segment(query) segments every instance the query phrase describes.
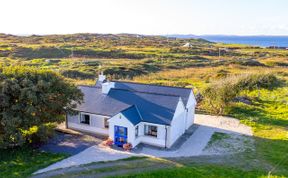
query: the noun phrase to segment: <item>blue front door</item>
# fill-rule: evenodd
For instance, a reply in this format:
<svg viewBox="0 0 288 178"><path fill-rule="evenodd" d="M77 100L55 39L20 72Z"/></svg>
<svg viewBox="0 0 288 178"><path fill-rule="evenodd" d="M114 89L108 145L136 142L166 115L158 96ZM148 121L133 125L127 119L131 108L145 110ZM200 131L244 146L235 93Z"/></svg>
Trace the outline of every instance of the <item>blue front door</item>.
<svg viewBox="0 0 288 178"><path fill-rule="evenodd" d="M114 141L115 145L122 147L123 145L123 144L127 143L127 138L128 132L127 134L127 129L126 127L118 126L114 126Z"/></svg>

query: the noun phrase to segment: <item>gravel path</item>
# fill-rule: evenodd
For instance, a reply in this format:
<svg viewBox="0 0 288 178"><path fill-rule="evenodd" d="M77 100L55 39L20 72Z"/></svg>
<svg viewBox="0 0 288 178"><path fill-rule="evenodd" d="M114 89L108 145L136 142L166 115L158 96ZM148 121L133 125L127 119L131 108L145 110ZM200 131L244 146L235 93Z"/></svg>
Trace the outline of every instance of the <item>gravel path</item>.
<svg viewBox="0 0 288 178"><path fill-rule="evenodd" d="M51 165L46 168L39 170L33 174L36 174L41 173L61 168L65 168L84 164L88 164L93 162L108 161L112 161L127 158L133 156L140 156L139 154L135 154L128 152L120 151L112 149L99 145L95 145L75 155L56 163Z"/></svg>
<svg viewBox="0 0 288 178"><path fill-rule="evenodd" d="M140 151L134 152L128 152L120 151L112 149L98 145L93 146L83 151L78 154L63 160L38 171L36 173L41 173L52 170L62 168L95 162L106 161L111 161L126 158L133 156L141 156L164 157L183 157L198 156L202 155L204 149L212 136L215 132L219 132L232 134L245 135L252 136L252 132L251 128L247 126L242 124L236 119L227 117L219 116L202 115L196 114L195 120L195 124L198 124L199 126L195 132L188 138L186 142L181 145L180 148L174 151L170 151L147 147L142 148Z"/></svg>
<svg viewBox="0 0 288 178"><path fill-rule="evenodd" d="M204 126L200 126L188 139L185 143L180 146L180 148L174 151L164 150L155 148L147 147L143 147L142 150L138 151L138 154L147 155L147 156L164 157L186 157L197 156L201 155L202 151L206 146L213 134L215 130L215 129L208 127Z"/></svg>
<svg viewBox="0 0 288 178"><path fill-rule="evenodd" d="M230 133L243 135L252 136L253 134L251 127L241 124L239 120L234 118L223 116L214 116L206 115L196 114L195 121L195 123L200 125L203 126L210 127L211 129L215 129L218 131L216 132Z"/></svg>

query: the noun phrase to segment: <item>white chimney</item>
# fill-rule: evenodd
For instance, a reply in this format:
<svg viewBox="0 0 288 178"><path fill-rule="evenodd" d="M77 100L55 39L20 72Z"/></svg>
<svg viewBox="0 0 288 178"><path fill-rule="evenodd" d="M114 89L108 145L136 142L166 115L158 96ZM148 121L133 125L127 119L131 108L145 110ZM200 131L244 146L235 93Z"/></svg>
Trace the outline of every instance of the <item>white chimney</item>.
<svg viewBox="0 0 288 178"><path fill-rule="evenodd" d="M98 77L98 81L101 82L103 82L106 78L105 74L104 76L102 71L101 73Z"/></svg>
<svg viewBox="0 0 288 178"><path fill-rule="evenodd" d="M102 93L104 94L108 94L111 88L114 88L115 83L113 82L111 82L107 81L106 83L102 83Z"/></svg>

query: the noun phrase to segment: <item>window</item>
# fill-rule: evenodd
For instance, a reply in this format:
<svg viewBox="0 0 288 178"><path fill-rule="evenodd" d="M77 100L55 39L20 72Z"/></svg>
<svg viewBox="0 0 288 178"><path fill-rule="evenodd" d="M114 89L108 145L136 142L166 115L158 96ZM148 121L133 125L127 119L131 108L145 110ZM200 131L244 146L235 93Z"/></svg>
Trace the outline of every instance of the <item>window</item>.
<svg viewBox="0 0 288 178"><path fill-rule="evenodd" d="M110 119L105 117L104 120L104 126L105 128L109 128L109 126L108 119Z"/></svg>
<svg viewBox="0 0 288 178"><path fill-rule="evenodd" d="M116 134L120 136L127 136L127 128L126 127L122 127L118 126L117 129L119 129L115 132L118 132Z"/></svg>
<svg viewBox="0 0 288 178"><path fill-rule="evenodd" d="M80 121L80 123L90 125L90 115L86 114L81 114Z"/></svg>
<svg viewBox="0 0 288 178"><path fill-rule="evenodd" d="M135 137L138 137L139 126L136 126L135 131Z"/></svg>
<svg viewBox="0 0 288 178"><path fill-rule="evenodd" d="M145 125L145 135L156 137L157 137L157 126Z"/></svg>

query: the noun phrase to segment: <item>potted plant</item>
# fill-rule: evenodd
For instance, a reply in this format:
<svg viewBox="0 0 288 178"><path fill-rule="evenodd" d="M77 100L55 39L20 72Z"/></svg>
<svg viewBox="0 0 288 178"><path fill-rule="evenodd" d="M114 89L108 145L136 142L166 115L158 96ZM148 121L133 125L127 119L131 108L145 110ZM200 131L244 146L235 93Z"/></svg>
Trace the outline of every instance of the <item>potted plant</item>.
<svg viewBox="0 0 288 178"><path fill-rule="evenodd" d="M127 143L123 144L123 149L126 151L130 151L132 148L132 144L130 143Z"/></svg>
<svg viewBox="0 0 288 178"><path fill-rule="evenodd" d="M104 145L107 146L111 147L113 144L113 140L111 138L107 138L109 139L105 140Z"/></svg>

